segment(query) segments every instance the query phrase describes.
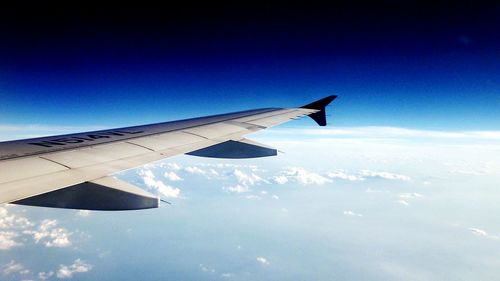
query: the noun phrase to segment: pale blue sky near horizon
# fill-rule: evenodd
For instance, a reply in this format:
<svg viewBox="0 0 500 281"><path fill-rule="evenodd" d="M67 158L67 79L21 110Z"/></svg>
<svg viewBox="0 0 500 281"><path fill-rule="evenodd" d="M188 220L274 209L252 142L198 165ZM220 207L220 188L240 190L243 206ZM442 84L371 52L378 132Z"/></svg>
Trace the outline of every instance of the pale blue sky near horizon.
<svg viewBox="0 0 500 281"><path fill-rule="evenodd" d="M189 280L360 280L496 280L499 272L500 229L497 223L500 170L499 133L421 131L392 128L357 128L341 129L330 127L317 130L279 127L254 134L254 139L278 148L284 152L275 157L243 160L225 160L178 156L120 173L115 176L169 200L173 205L162 205L159 209L125 212L82 212L70 210L15 206L0 206L0 274L3 280L96 280L135 280L140 276L150 280L180 279ZM302 138L291 137L300 134Z"/></svg>

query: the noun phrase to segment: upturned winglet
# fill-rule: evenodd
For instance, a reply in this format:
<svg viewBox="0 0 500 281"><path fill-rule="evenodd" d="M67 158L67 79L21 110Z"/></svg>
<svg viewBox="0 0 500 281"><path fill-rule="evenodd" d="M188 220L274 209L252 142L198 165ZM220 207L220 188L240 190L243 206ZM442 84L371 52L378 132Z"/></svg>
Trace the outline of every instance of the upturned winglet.
<svg viewBox="0 0 500 281"><path fill-rule="evenodd" d="M331 95L329 96L321 99L308 104L301 107L302 108L312 109L319 110L319 111L309 115L319 126L326 126L326 112L325 110L326 106L330 104L333 100L337 98L337 95Z"/></svg>

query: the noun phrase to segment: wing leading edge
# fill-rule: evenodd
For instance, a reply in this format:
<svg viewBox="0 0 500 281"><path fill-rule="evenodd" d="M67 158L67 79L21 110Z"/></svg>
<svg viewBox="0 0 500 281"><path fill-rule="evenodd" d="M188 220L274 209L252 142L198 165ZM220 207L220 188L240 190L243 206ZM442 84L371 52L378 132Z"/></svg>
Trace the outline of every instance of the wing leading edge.
<svg viewBox="0 0 500 281"><path fill-rule="evenodd" d="M158 207L159 201L156 196L128 183L117 180L109 175L179 154L186 154L195 156L236 159L273 156L277 154L277 150L244 138L245 135L305 116L309 116L320 126L326 126L326 114L325 107L338 96L330 96L297 108L266 108L169 122L115 129L14 141L0 142L0 203L8 203L48 207L95 210L132 210Z"/></svg>

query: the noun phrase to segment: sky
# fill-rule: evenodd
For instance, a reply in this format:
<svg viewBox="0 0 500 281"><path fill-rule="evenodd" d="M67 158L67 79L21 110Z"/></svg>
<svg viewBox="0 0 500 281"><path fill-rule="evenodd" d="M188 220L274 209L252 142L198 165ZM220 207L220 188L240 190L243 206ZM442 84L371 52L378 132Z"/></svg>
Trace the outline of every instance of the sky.
<svg viewBox="0 0 500 281"><path fill-rule="evenodd" d="M334 5L304 4L286 1L267 4L224 3L205 5L175 5L162 8L118 7L100 9L88 7L71 8L62 6L27 9L3 9L0 24L2 43L0 47L0 117L4 124L31 124L69 126L117 126L148 123L267 106L299 106L332 93L340 95L334 114L337 126L386 125L419 128L452 129L498 129L499 81L500 73L498 27L498 5L472 2L403 4L397 3L352 5L339 3Z"/></svg>
<svg viewBox="0 0 500 281"><path fill-rule="evenodd" d="M288 2L266 3L224 3L142 8L134 7L58 7L4 8L0 13L0 141L158 122L263 107L296 107L334 93L340 96L327 108L329 127L317 128L312 120L302 119L248 136L282 151L275 157L241 160L219 160L180 155L114 175L172 202L157 209L125 212L94 212L6 205L0 205L0 280L179 280L498 280L500 240L499 212L500 148L499 141L500 73L499 4L467 2L443 3L311 4Z"/></svg>

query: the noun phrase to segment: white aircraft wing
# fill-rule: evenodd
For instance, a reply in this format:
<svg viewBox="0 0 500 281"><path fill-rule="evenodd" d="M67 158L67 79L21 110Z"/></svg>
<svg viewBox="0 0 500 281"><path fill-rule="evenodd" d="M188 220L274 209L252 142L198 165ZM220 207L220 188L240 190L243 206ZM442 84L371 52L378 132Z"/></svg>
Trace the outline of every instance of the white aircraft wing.
<svg viewBox="0 0 500 281"><path fill-rule="evenodd" d="M299 108L266 108L176 121L146 125L57 136L0 142L0 203L7 203L36 206L77 209L100 210L128 210L159 207L159 198L131 184L119 180L111 176L114 173L180 154L187 154L196 156L222 158L251 158L277 155L277 150L244 138L247 134L305 116L309 116L322 126L326 126L325 107L337 97L330 96Z"/></svg>

